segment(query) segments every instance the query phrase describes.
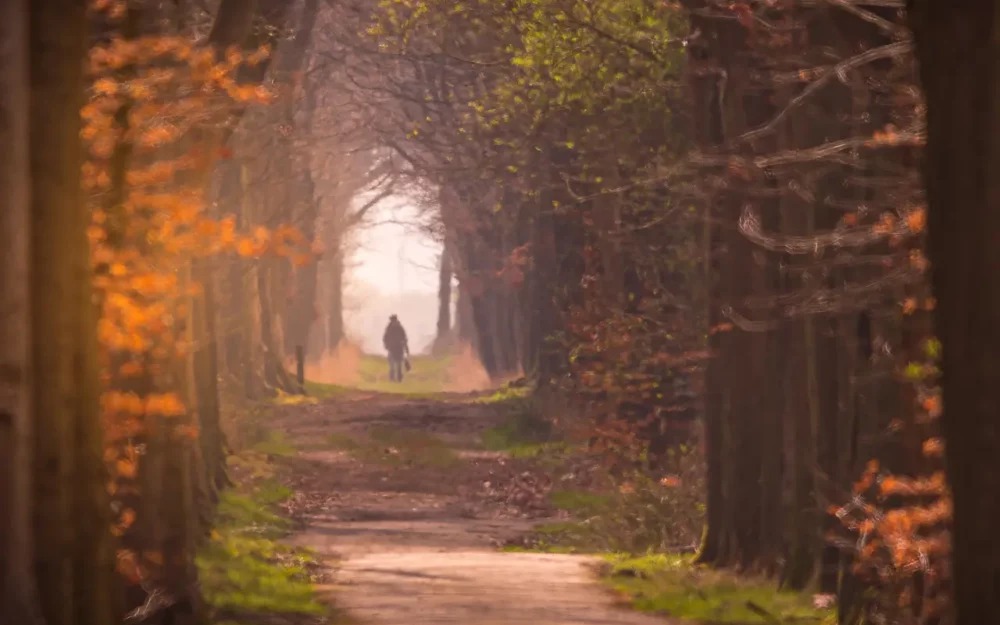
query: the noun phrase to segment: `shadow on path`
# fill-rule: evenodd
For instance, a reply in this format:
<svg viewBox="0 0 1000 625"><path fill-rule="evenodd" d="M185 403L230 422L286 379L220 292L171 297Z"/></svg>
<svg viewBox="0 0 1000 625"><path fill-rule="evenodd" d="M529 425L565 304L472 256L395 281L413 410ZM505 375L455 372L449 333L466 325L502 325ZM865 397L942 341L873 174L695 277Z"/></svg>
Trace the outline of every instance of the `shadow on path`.
<svg viewBox="0 0 1000 625"><path fill-rule="evenodd" d="M594 559L582 556L499 552L496 546L529 530L539 519L497 503L482 495L493 481L511 478L520 469L502 454L473 452L483 431L504 420L500 407L463 401L418 400L370 395L359 399L341 398L314 405L289 406L279 412L276 424L303 453L289 460L291 486L297 493L288 505L304 526L291 540L338 562L333 584L327 588L337 606L362 625L663 625L664 619L620 609L611 595L593 578ZM425 438L429 434L447 443L455 460L440 466L416 462L384 463L324 445L334 435L340 439L363 440L376 428L391 430L404 440L408 431Z"/></svg>

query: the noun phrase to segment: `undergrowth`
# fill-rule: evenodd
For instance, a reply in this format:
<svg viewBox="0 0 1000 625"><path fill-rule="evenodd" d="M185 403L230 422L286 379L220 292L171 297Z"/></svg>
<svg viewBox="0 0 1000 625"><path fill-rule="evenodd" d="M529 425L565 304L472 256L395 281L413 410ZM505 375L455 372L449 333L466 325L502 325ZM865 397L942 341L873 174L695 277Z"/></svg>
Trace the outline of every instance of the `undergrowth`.
<svg viewBox="0 0 1000 625"><path fill-rule="evenodd" d="M668 462L677 472L657 478L654 472L634 470L616 478L608 477L598 466L598 473L605 476L598 483L583 487L575 487L571 478L565 481L568 486L553 490L549 495L552 506L564 513L568 520L539 526L529 535L521 538L517 546L546 551L565 550L588 553L606 553L610 552L640 554L651 552L692 552L701 538L705 509L703 498L704 467L700 455L692 447L684 447L673 452ZM574 472L581 472L580 467L569 471Z"/></svg>
<svg viewBox="0 0 1000 625"><path fill-rule="evenodd" d="M691 555L651 555L635 557L617 555L608 557L603 579L608 585L627 599L635 609L703 623L736 624L768 623L775 624L807 623L832 624L836 622L836 610L815 606L812 596L802 593L776 590L772 579L739 576L732 572L693 565Z"/></svg>
<svg viewBox="0 0 1000 625"><path fill-rule="evenodd" d="M478 400L483 403L500 404L508 414L502 423L481 433L481 443L484 449L491 451L505 451L513 456L530 457L537 456L547 448L555 449L566 446L565 441L561 440L552 423L539 415L532 404L531 397L517 388L502 388L492 395Z"/></svg>

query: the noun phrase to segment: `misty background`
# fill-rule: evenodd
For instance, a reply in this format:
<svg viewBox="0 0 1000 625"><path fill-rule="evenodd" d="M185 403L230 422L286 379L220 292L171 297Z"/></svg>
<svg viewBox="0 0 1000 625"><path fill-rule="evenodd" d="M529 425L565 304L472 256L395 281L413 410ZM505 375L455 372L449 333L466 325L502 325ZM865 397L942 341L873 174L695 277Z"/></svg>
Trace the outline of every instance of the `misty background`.
<svg viewBox="0 0 1000 625"><path fill-rule="evenodd" d="M379 354L383 353L382 334L391 314L397 314L407 332L411 351L415 354L429 350L435 337L438 308L438 265L442 248L421 226L421 214L406 197L390 197L373 207L368 216L368 223L354 234L353 248L345 267L344 319L347 338L368 353ZM455 303L452 299L453 319Z"/></svg>

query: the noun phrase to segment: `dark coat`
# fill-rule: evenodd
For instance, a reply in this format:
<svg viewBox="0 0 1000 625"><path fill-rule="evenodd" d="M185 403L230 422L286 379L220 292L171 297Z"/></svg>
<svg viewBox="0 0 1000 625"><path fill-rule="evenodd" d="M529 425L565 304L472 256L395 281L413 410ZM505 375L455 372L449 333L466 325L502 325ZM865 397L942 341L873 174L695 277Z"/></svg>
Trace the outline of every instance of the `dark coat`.
<svg viewBox="0 0 1000 625"><path fill-rule="evenodd" d="M393 319L389 323L386 328L383 338L383 344L391 356L399 357L408 352L408 341L406 333L401 323L397 319Z"/></svg>

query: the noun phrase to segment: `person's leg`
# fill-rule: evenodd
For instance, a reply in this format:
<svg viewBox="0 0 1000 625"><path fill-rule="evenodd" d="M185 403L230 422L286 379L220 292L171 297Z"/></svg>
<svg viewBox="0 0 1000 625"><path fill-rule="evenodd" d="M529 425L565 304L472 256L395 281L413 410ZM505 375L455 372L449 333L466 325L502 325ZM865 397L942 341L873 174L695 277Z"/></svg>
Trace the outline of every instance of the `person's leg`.
<svg viewBox="0 0 1000 625"><path fill-rule="evenodd" d="M393 355L389 354L388 358L389 370L389 378L391 382L395 382L395 359Z"/></svg>

